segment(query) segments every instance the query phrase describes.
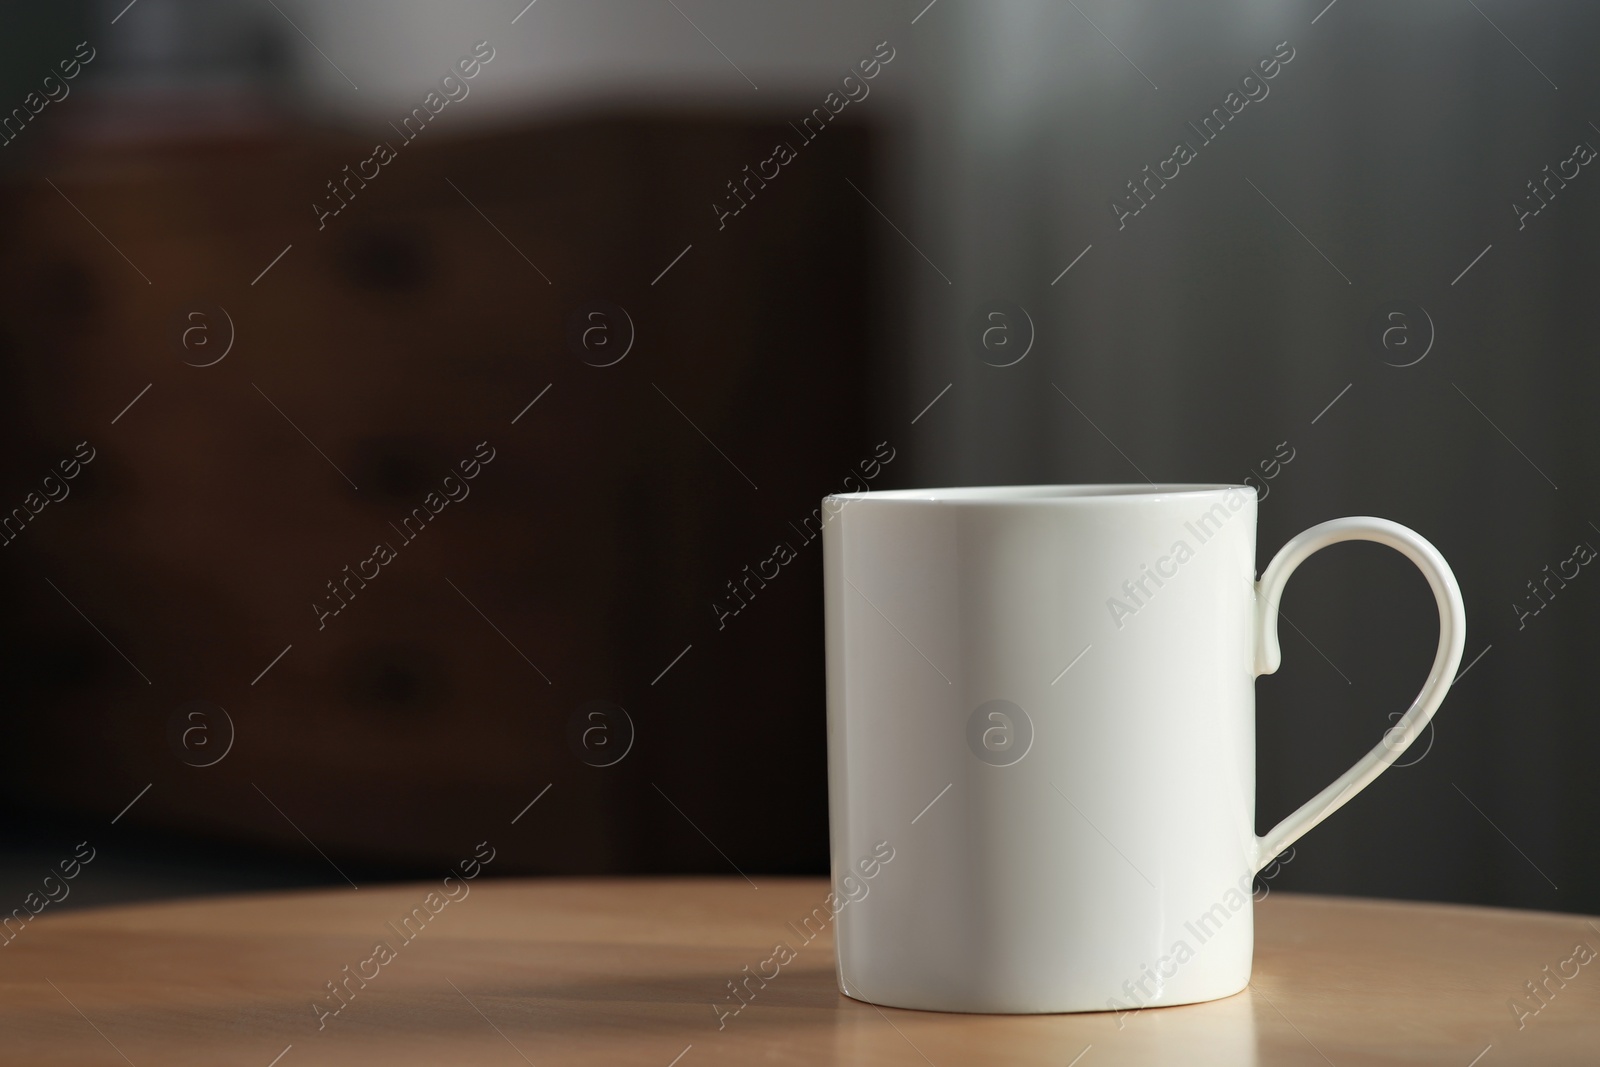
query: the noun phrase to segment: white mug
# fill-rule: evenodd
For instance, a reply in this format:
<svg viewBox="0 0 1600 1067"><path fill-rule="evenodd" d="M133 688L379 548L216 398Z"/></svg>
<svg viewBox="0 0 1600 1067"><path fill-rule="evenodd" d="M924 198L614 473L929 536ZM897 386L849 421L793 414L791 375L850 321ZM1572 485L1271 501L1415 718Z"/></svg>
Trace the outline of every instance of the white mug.
<svg viewBox="0 0 1600 1067"><path fill-rule="evenodd" d="M973 487L850 493L825 498L824 556L831 859L836 892L853 903L837 912L837 980L844 995L882 1005L941 1011L1016 1013L1122 1010L1205 1001L1235 994L1249 983L1253 945L1252 881L1259 870L1388 768L1422 731L1446 694L1462 655L1466 617L1458 583L1436 548L1412 530L1378 517L1344 518L1314 526L1287 543L1255 581L1256 491L1237 485ZM1437 598L1441 634L1430 674L1410 708L1370 753L1263 837L1255 836L1254 678L1279 668L1278 605L1287 577L1314 551L1344 540L1370 540L1396 548L1420 568ZM854 867L886 841L896 858L867 886Z"/></svg>

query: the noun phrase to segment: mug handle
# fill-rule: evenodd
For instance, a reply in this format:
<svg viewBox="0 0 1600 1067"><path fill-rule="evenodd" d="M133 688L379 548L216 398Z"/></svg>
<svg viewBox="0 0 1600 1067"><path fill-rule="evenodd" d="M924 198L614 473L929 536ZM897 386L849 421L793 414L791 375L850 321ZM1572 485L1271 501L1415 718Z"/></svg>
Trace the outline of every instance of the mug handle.
<svg viewBox="0 0 1600 1067"><path fill-rule="evenodd" d="M1399 758L1423 730L1443 700L1453 680L1464 650L1465 618L1463 598L1455 576L1436 548L1419 534L1395 522L1375 517L1347 517L1314 525L1283 545L1256 584L1256 675L1275 673L1281 662L1277 620L1282 591L1291 573L1314 552L1337 542L1362 539L1386 545L1402 553L1421 570L1435 595L1440 621L1439 643L1432 668L1417 697L1396 725L1386 732L1382 741L1339 778L1255 841L1254 869L1257 873L1280 853L1348 801Z"/></svg>

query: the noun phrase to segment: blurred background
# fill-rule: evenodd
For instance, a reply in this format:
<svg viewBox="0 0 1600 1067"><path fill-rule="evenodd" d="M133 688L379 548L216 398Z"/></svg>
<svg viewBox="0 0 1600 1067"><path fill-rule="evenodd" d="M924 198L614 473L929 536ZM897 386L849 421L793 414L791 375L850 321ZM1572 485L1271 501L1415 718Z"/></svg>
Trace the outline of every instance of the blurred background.
<svg viewBox="0 0 1600 1067"><path fill-rule="evenodd" d="M731 0L83 1L0 5L0 547L5 686L0 887L9 910L83 840L97 851L65 906L221 891L427 877L488 839L497 875L656 872L824 873L827 864L820 552L806 525L823 494L865 488L1037 482L1250 481L1261 495L1260 566L1294 532L1340 514L1378 514L1417 528L1452 562L1468 601L1467 657L1434 728L1387 774L1302 842L1272 888L1600 912L1600 725L1590 664L1600 627L1594 349L1600 74L1590 60L1600 16L1578 3L935 1L739 5ZM1421 686L1438 632L1427 584L1397 553L1351 544L1319 554L1288 588L1283 670L1258 684L1259 829L1274 824L1373 745Z"/></svg>

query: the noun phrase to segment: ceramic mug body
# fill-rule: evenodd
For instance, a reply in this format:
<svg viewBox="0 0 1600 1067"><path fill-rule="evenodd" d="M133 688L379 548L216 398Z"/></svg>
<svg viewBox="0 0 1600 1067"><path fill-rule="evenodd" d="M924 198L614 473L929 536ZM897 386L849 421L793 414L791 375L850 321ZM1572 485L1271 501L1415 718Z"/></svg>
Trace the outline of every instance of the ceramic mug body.
<svg viewBox="0 0 1600 1067"><path fill-rule="evenodd" d="M1396 758L1438 706L1428 687L1394 733L1348 775L1266 839L1254 833L1254 677L1276 668L1276 628L1263 625L1264 589L1255 582L1256 496L1248 486L1049 486L862 493L829 497L824 532L830 819L839 987L846 995L880 1004L933 1010L1024 1013L1124 1009L1195 1002L1232 995L1249 983L1253 942L1251 883L1262 865ZM1407 555L1433 547L1385 520L1341 520L1348 528L1302 534L1298 557L1275 565L1270 620L1287 571L1325 542L1404 531ZM1460 656L1459 592L1439 559L1442 635L1434 673L1450 677Z"/></svg>

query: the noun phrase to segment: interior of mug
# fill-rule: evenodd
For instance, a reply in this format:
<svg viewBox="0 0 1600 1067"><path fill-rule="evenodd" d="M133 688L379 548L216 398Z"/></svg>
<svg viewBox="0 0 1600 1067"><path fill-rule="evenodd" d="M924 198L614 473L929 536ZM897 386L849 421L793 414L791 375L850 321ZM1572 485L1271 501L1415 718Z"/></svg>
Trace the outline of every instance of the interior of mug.
<svg viewBox="0 0 1600 1067"><path fill-rule="evenodd" d="M860 499L947 502L1063 501L1101 499L1115 497L1154 497L1235 490L1255 492L1253 487L1237 484L1096 484L957 487L870 491L831 494L829 499L855 500Z"/></svg>

